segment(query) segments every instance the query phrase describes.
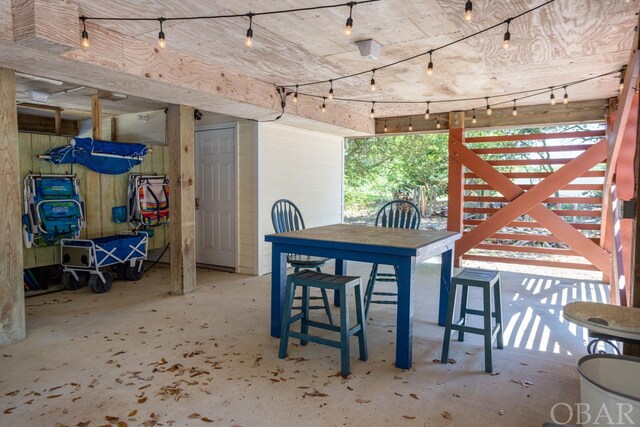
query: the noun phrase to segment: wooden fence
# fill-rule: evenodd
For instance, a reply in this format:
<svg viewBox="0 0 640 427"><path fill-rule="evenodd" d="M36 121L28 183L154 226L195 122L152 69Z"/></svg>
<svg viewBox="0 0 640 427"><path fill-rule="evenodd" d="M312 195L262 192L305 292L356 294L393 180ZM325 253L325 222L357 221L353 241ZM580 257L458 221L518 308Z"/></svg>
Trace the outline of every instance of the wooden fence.
<svg viewBox="0 0 640 427"><path fill-rule="evenodd" d="M87 228L82 230L81 238L92 238L112 235L130 230L129 224L123 223L117 224L112 221L112 207L126 205L127 199L128 174L112 175L98 174L80 165L74 165L73 172L78 176L80 183L80 190L86 204L86 217ZM61 174L70 172L70 165L54 165L37 157L51 148L68 144L71 138L43 134L19 133L19 151L20 171L22 180L28 173ZM131 173L165 174L168 169L168 150L166 146L154 145L141 164L133 169ZM24 268L29 268L56 264L60 262L60 246L24 249L23 253L24 263ZM149 249L162 248L168 243L169 233L167 224L154 228L154 237L150 238Z"/></svg>
<svg viewBox="0 0 640 427"><path fill-rule="evenodd" d="M448 230L464 232L456 247L456 262L461 259L577 269L598 270L608 275L611 268L611 256L600 244L600 235L603 197L602 193L605 174L604 166L607 156L607 143L604 130L520 135L465 137L464 129L451 129L449 141L449 175ZM569 139L579 141L564 146L552 142L561 139ZM537 254L545 257L528 257L522 254Z"/></svg>

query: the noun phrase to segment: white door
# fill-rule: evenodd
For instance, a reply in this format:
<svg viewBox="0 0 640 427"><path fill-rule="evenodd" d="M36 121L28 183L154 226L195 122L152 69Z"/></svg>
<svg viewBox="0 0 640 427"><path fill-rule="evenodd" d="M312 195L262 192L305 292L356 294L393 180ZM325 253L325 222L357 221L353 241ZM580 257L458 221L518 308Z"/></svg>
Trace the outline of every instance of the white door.
<svg viewBox="0 0 640 427"><path fill-rule="evenodd" d="M236 132L234 127L217 129L196 131L195 143L196 147L196 241L197 249L196 258L198 263L236 268L236 216L235 212L236 200Z"/></svg>

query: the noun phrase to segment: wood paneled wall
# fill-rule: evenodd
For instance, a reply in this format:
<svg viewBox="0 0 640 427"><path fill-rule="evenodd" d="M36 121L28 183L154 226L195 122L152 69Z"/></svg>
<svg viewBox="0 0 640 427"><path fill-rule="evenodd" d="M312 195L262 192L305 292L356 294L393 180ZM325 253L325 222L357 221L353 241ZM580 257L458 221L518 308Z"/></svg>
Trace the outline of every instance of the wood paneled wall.
<svg viewBox="0 0 640 427"><path fill-rule="evenodd" d="M128 174L112 175L98 174L81 165L73 165L73 171L80 179L80 190L86 204L87 228L81 232L81 238L92 238L112 235L131 230L127 223L116 224L112 220L112 207L126 205L127 199ZM50 148L68 144L71 138L42 134L19 133L19 150L20 172L22 179L29 173L71 173L71 165L54 165L47 161L36 157L44 153ZM149 152L141 164L133 169L131 173L140 173L164 175L168 170L168 147L163 145L152 145ZM24 249L24 268L29 268L50 265L59 263L60 250L58 246ZM169 240L168 225L153 227L154 234L149 243L149 249L164 248Z"/></svg>

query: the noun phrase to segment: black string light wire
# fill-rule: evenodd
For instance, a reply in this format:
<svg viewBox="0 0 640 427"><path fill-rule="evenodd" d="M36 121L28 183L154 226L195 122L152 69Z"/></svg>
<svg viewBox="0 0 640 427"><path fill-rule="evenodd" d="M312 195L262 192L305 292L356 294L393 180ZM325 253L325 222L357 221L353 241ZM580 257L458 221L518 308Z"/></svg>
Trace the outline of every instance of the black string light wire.
<svg viewBox="0 0 640 427"><path fill-rule="evenodd" d="M568 97L567 88L604 77L619 74L619 69L582 79L550 86L539 88L529 89L496 95L461 98L455 98L426 101L428 114L430 114L429 106L431 103L442 104L449 104L462 102L485 101L485 107L476 107L473 109L484 109L486 114L490 116L492 113L492 106L489 100L499 100L507 97L511 99L504 101L494 102L493 107L541 95L548 94L557 87L563 87L565 94L563 101L564 105L568 103ZM377 100L334 97L334 101L339 101L347 103L363 103L372 105L370 115L375 115L375 104L394 105L414 105L425 104L425 100ZM326 98L323 96L297 91L298 95L312 98L321 99ZM286 87L278 87L278 90L287 90ZM287 92L288 96L292 92ZM425 118L428 119L426 112Z"/></svg>
<svg viewBox="0 0 640 427"><path fill-rule="evenodd" d="M82 47L89 47L89 37L86 28L86 21L90 20L95 21L126 21L130 22L139 21L160 21L160 32L164 39L164 34L162 31L162 23L168 21L208 20L222 19L245 18L249 18L249 28L247 32L245 44L250 48L253 44L253 33L252 22L254 17L318 10L345 7L349 7L349 16L344 30L345 34L350 35L353 27L352 11L355 6L362 4L377 2L381 0L362 0L358 1L352 1L345 3L305 7L258 12L235 13L229 14L168 17L97 17L83 15L79 17L83 24L82 39Z"/></svg>
<svg viewBox="0 0 640 427"><path fill-rule="evenodd" d="M430 62L433 53L490 31L505 24L509 27L510 22L540 9L556 1L557 0L548 0L541 4L502 21L498 23L478 31L440 46L405 58L370 69L332 78L333 82L341 80L348 79L388 68L428 55L430 56ZM287 88L311 86L325 84L329 83L329 79L324 80L310 81L309 82L281 85L278 86ZM431 67L433 70L433 63Z"/></svg>

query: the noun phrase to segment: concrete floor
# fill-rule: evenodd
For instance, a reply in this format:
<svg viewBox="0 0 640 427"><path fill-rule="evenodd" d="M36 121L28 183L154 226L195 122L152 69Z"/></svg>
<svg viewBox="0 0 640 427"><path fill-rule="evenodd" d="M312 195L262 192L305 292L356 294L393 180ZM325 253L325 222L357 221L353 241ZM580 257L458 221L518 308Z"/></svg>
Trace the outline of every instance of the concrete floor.
<svg viewBox="0 0 640 427"><path fill-rule="evenodd" d="M418 283L414 325L414 367L407 371L394 368L395 306L373 305L368 326L369 361L358 361L356 339L352 341L352 376L339 377L339 351L315 344L290 346L288 360L277 358L278 341L269 335L269 276L255 277L198 269L198 292L184 297L168 295L169 268L159 265L140 282L115 282L111 292L98 296L86 288L27 299L27 340L0 348L0 426L201 425L246 426L397 426L540 426L550 418L550 409L558 402L577 402L580 393L575 363L584 353L585 331L562 320L561 305L576 299L604 301L609 289L594 282L503 272L503 296L505 320L505 350L494 350L495 375L484 373L481 337L471 335L463 344L453 340L450 355L457 363L444 365L432 361L440 357L443 329L436 324L438 264L424 263L417 268ZM349 273L368 274L368 265L352 263Z"/></svg>

